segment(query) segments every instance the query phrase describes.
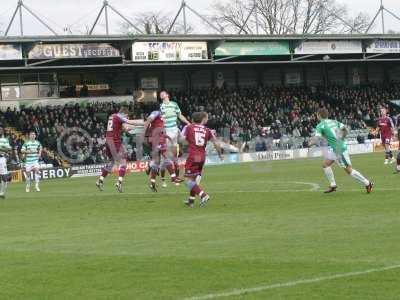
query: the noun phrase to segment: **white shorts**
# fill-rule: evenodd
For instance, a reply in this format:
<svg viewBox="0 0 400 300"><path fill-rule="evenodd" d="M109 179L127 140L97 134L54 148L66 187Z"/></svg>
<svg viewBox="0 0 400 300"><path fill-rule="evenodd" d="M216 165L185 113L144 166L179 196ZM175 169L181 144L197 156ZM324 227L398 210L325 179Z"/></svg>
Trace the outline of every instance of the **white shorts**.
<svg viewBox="0 0 400 300"><path fill-rule="evenodd" d="M34 163L36 164L27 164L25 165L25 169L26 173L29 173L35 169L39 170L40 168L40 167L39 163Z"/></svg>
<svg viewBox="0 0 400 300"><path fill-rule="evenodd" d="M333 152L335 151L331 148L329 147L323 150L324 158L328 160L335 161L340 167L345 168L352 165L351 162L349 154L347 150L344 152L340 154Z"/></svg>
<svg viewBox="0 0 400 300"><path fill-rule="evenodd" d="M171 140L167 139L167 145L168 147L172 146L176 146L178 143L179 138L180 134L180 132L178 128L166 128L166 133Z"/></svg>
<svg viewBox="0 0 400 300"><path fill-rule="evenodd" d="M0 175L4 175L8 174L7 163L7 161L5 157L0 157Z"/></svg>

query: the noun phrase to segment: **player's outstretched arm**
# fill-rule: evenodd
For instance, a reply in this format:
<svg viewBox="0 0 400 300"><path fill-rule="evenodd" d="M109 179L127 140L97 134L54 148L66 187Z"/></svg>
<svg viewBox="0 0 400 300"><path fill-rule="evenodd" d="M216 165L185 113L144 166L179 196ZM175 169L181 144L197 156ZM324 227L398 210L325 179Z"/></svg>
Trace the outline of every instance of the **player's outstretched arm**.
<svg viewBox="0 0 400 300"><path fill-rule="evenodd" d="M43 149L42 146L39 146L38 151L38 157L41 158L42 157L42 153Z"/></svg>
<svg viewBox="0 0 400 300"><path fill-rule="evenodd" d="M127 119L126 124L133 126L144 126L145 122L146 121L140 120L128 120Z"/></svg>
<svg viewBox="0 0 400 300"><path fill-rule="evenodd" d="M215 137L214 136L211 140L218 154L220 159L223 160L224 160L223 152L222 149L220 140Z"/></svg>
<svg viewBox="0 0 400 300"><path fill-rule="evenodd" d="M192 124L187 120L187 118L180 113L178 116L179 120L187 125L188 125Z"/></svg>
<svg viewBox="0 0 400 300"><path fill-rule="evenodd" d="M345 139L347 136L349 132L349 131L346 126L345 126L341 128L341 139Z"/></svg>

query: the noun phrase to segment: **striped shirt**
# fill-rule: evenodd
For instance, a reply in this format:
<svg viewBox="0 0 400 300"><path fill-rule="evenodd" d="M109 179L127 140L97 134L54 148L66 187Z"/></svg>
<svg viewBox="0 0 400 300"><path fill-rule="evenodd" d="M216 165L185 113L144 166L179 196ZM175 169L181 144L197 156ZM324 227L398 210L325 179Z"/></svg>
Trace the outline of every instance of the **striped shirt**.
<svg viewBox="0 0 400 300"><path fill-rule="evenodd" d="M41 145L39 141L35 140L27 140L22 147L22 149L25 153L26 150L26 156L25 163L29 165L36 164L40 163L39 162L40 154L42 146Z"/></svg>
<svg viewBox="0 0 400 300"><path fill-rule="evenodd" d="M2 137L0 139L0 154L4 154L8 151L11 150L11 146L10 146L8 138Z"/></svg>
<svg viewBox="0 0 400 300"><path fill-rule="evenodd" d="M164 121L165 127L167 129L177 129L177 123L178 117L181 113L181 111L177 103L172 101L167 102L169 103L162 103L160 107L161 115Z"/></svg>

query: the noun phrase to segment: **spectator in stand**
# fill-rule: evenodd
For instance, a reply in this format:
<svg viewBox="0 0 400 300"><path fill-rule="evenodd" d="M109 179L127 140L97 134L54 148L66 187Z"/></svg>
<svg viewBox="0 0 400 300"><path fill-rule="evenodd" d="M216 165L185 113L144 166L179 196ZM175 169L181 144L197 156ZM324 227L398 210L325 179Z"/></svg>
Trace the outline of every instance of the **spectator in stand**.
<svg viewBox="0 0 400 300"><path fill-rule="evenodd" d="M80 97L87 97L89 96L89 92L88 87L86 84L87 83L84 83L80 91Z"/></svg>

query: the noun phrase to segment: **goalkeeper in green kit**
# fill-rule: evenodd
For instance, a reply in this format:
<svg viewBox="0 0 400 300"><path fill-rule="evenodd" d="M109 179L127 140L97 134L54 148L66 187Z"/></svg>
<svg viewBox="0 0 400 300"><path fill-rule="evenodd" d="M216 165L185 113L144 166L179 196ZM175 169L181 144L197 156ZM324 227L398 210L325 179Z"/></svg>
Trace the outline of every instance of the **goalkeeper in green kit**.
<svg viewBox="0 0 400 300"><path fill-rule="evenodd" d="M323 167L325 175L331 185L324 193L331 193L336 191L337 187L333 171L331 167L336 161L348 174L362 184L366 189L367 193L371 193L373 188L373 183L352 167L350 157L348 153L347 146L344 139L348 133L346 126L338 121L329 119L329 111L325 108L321 108L318 112L319 123L316 128L315 133L315 138L311 141L310 146L317 144L317 139L322 138L326 140L328 144L328 148L324 155L324 160Z"/></svg>

